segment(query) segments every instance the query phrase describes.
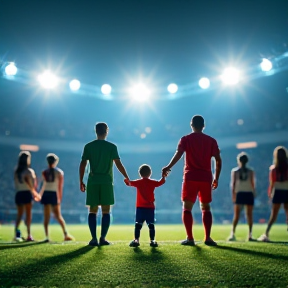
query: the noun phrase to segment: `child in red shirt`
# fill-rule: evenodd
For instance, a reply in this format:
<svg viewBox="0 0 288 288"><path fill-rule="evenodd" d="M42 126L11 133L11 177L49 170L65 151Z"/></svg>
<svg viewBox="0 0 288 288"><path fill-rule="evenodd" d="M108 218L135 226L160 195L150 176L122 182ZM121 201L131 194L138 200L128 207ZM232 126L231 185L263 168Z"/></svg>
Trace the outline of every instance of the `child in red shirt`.
<svg viewBox="0 0 288 288"><path fill-rule="evenodd" d="M165 183L165 177L162 177L159 181L151 179L152 171L150 165L142 164L139 169L139 174L141 178L133 181L130 181L126 179L124 181L127 186L132 186L137 188L136 207L136 215L134 235L135 239L130 243L129 247L137 247L140 245L139 241L140 235L140 231L145 220L149 228L150 244L151 247L159 247L155 239L155 228L154 223L155 209L154 200L155 202L154 193L155 188L160 186Z"/></svg>

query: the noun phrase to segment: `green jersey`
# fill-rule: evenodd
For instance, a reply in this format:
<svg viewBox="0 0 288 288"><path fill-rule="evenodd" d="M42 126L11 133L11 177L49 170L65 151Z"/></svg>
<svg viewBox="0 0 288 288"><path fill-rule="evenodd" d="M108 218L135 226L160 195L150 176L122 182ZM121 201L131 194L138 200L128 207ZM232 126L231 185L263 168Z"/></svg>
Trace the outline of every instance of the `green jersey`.
<svg viewBox="0 0 288 288"><path fill-rule="evenodd" d="M112 143L105 140L95 140L86 144L82 156L82 160L88 160L90 164L90 171L88 180L92 185L92 183L97 184L104 184L113 183L113 159L120 159L116 145Z"/></svg>

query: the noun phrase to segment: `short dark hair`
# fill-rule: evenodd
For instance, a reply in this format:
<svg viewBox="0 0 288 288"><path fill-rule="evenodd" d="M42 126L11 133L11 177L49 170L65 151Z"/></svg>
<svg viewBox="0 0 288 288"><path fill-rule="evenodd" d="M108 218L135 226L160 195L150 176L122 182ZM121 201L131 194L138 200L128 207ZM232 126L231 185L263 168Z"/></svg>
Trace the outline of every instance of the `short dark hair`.
<svg viewBox="0 0 288 288"><path fill-rule="evenodd" d="M146 177L150 175L152 170L151 171L151 167L149 165L145 164L144 164L140 166L139 169L139 173L142 177Z"/></svg>
<svg viewBox="0 0 288 288"><path fill-rule="evenodd" d="M99 135L103 135L107 132L108 128L108 125L104 122L98 122L100 123L96 123L95 130L96 130L96 134Z"/></svg>
<svg viewBox="0 0 288 288"><path fill-rule="evenodd" d="M204 119L201 115L194 115L191 121L191 125L195 128L197 129L201 129L205 126Z"/></svg>

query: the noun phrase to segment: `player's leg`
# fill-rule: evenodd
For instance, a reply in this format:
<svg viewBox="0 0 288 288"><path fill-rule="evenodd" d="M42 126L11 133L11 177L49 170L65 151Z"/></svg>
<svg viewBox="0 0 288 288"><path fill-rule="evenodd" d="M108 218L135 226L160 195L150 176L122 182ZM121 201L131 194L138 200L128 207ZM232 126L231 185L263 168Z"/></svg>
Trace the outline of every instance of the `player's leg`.
<svg viewBox="0 0 288 288"><path fill-rule="evenodd" d="M288 232L288 203L284 203L284 207L286 218L287 230Z"/></svg>
<svg viewBox="0 0 288 288"><path fill-rule="evenodd" d="M92 183L88 180L86 192L86 206L90 206L89 211L88 220L88 224L92 239L89 243L90 246L98 246L97 233L96 234L97 224L97 217L98 207L100 204L100 188L101 190L100 184L96 184Z"/></svg>
<svg viewBox="0 0 288 288"><path fill-rule="evenodd" d="M246 207L246 216L249 229L249 234L248 239L249 241L253 241L252 233L253 221L253 210L254 206L252 205L245 205Z"/></svg>
<svg viewBox="0 0 288 288"><path fill-rule="evenodd" d="M151 247L158 247L158 243L155 240L155 224L154 226L155 218L155 209L153 208L149 208L147 209L146 210L146 222L148 226L149 230L150 244Z"/></svg>
<svg viewBox="0 0 288 288"><path fill-rule="evenodd" d="M110 205L101 205L102 214L101 225L101 230L100 245L107 245L111 244L106 240L106 236L108 232L110 225Z"/></svg>
<svg viewBox="0 0 288 288"><path fill-rule="evenodd" d="M32 214L32 203L28 203L24 205L25 212L26 216L25 223L26 221L27 233L27 239L25 240L30 241L34 241L34 240L31 235L31 230Z"/></svg>
<svg viewBox="0 0 288 288"><path fill-rule="evenodd" d="M212 201L212 192L211 183L207 182L199 182L200 191L199 192L199 197L200 205L202 212L202 220L205 232L205 236L204 243L207 245L212 246L216 246L217 244L218 243L214 242L210 236L211 232L212 224L213 220L212 215L210 208L210 204Z"/></svg>
<svg viewBox="0 0 288 288"><path fill-rule="evenodd" d="M273 203L275 204L272 204L272 208L270 217L268 223L265 233L265 235L266 235L268 239L269 237L269 233L271 228L273 224L277 219L278 215L281 205L282 204L277 203Z"/></svg>
<svg viewBox="0 0 288 288"><path fill-rule="evenodd" d="M241 209L242 205L239 205L235 203L234 206L234 214L232 224L232 230L230 235L228 239L228 241L234 241L236 240L235 233L236 229L239 219L241 211Z"/></svg>
<svg viewBox="0 0 288 288"><path fill-rule="evenodd" d="M45 234L46 240L44 241L49 241L49 232L48 227L50 220L51 209L51 205L49 204L44 204L44 223L43 221Z"/></svg>
<svg viewBox="0 0 288 288"><path fill-rule="evenodd" d="M131 247L136 247L140 246L140 242L139 242L141 230L143 226L144 220L145 222L145 217L144 213L143 208L141 208L137 207L136 210L135 224L134 229L134 240L131 241L129 245Z"/></svg>
<svg viewBox="0 0 288 288"><path fill-rule="evenodd" d="M73 238L72 236L68 234L65 221L62 215L61 210L61 205L59 204L55 204L57 205L52 205L52 210L54 215L56 219L60 225L62 229L64 236L64 241L69 241L73 240Z"/></svg>
<svg viewBox="0 0 288 288"><path fill-rule="evenodd" d="M193 223L193 219L192 210L194 203L194 202L186 200L184 201L183 202L182 221L185 227L187 238L186 240L192 242L194 242L193 231L192 233Z"/></svg>
<svg viewBox="0 0 288 288"><path fill-rule="evenodd" d="M97 226L97 218L98 206L95 206L91 207L90 205L88 219L88 224L90 232L90 233L92 237L91 241L89 243L90 246L98 246L97 233L96 234Z"/></svg>
<svg viewBox="0 0 288 288"><path fill-rule="evenodd" d="M99 240L100 245L110 245L111 243L106 240L106 236L108 232L110 225L110 210L111 205L113 205L115 201L114 198L114 191L112 183L107 183L109 184L101 184L100 187L100 200L101 198L100 204L102 208L101 232L100 242Z"/></svg>
<svg viewBox="0 0 288 288"><path fill-rule="evenodd" d="M199 190L198 183L194 181L185 181L187 182L183 182L182 187L181 199L183 203L182 217L182 221L185 227L187 237L188 238L180 243L183 245L188 245L192 246L195 245L194 240L192 229L193 227L193 220L192 209L195 202L197 198L197 195Z"/></svg>
<svg viewBox="0 0 288 288"><path fill-rule="evenodd" d="M19 204L15 206L17 207L17 214L15 224L15 240L18 241L22 241L21 234L20 229L19 231L19 226L21 222L23 214L24 214L24 205Z"/></svg>

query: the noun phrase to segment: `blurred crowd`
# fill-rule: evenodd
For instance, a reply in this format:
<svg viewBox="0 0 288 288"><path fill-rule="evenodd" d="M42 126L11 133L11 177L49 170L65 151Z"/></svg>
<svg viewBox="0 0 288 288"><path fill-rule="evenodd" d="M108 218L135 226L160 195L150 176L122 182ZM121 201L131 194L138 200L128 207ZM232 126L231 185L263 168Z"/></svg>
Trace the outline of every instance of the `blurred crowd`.
<svg viewBox="0 0 288 288"><path fill-rule="evenodd" d="M86 222L87 209L85 207L85 194L79 191L79 186L78 167L81 157L81 151L78 153L73 152L41 151L32 153L32 167L35 171L38 179L39 188L41 184L41 171L46 168L46 161L45 157L48 152L55 152L60 158L59 167L64 170L65 175L64 193L62 205L63 214L72 216L77 214L76 221L80 221L81 216ZM180 198L183 164L183 159L177 163L168 177L166 184L156 189L156 216L163 222L180 222L181 204ZM248 164L255 170L257 180L256 185L257 196L255 204L255 213L259 213L268 217L270 209L267 195L269 166L272 164L272 155L275 145L268 144L252 149L244 150L248 153L250 160ZM221 150L223 162L223 166L218 189L213 192L213 200L212 207L215 217L220 221L231 218L233 209L230 187L230 173L232 168L237 166L236 157L240 151L235 148L230 148ZM14 198L15 194L13 180L13 173L17 160L19 150L6 146L1 146L0 177L1 181L0 206L1 215L9 212L15 209ZM136 192L134 188L125 186L121 174L114 168L114 179L116 203L113 209L113 218L119 222L133 222L135 207ZM126 168L131 179L138 179L138 169L141 164L146 163L150 165L153 171L152 178L157 179L161 179L161 168L167 164L172 156L174 151L170 153L150 154L122 154L119 150L122 161ZM37 211L42 210L41 204L35 202L33 210ZM200 215L199 205L195 205L194 213ZM217 218L218 214L222 216Z"/></svg>

